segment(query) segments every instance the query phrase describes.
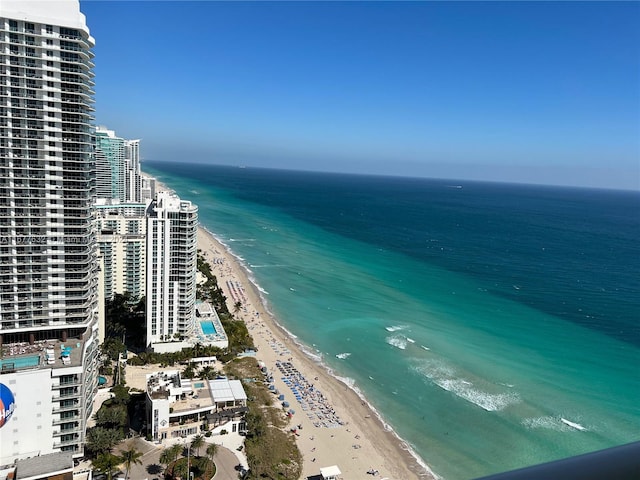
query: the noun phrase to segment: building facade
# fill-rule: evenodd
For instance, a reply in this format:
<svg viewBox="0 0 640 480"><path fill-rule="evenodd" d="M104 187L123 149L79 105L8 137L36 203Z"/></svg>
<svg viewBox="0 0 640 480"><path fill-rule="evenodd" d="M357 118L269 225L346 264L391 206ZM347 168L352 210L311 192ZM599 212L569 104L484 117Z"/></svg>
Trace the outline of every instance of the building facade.
<svg viewBox="0 0 640 480"><path fill-rule="evenodd" d="M196 292L198 207L169 192L159 192L147 208L147 263L146 282L147 344L154 348L153 344L164 342L163 352L169 344L174 343L177 351L185 345L180 345L179 340L193 333L195 314Z"/></svg>
<svg viewBox="0 0 640 480"><path fill-rule="evenodd" d="M153 441L160 442L169 439L183 438L195 434L208 431L218 434L225 430L229 433L247 432L244 417L247 412L247 396L240 380L223 379L209 380L205 379L191 380L182 377L178 371L171 370L147 375L146 409L147 425L147 432Z"/></svg>
<svg viewBox="0 0 640 480"><path fill-rule="evenodd" d="M134 140L125 140L125 196L126 202L144 202L141 195L142 181L140 166L140 139Z"/></svg>
<svg viewBox="0 0 640 480"><path fill-rule="evenodd" d="M120 202L125 202L125 148L123 139L115 136L115 132L104 127L98 126L95 131L95 135L96 147L95 151L96 159L96 192L97 198L110 200L114 199Z"/></svg>
<svg viewBox="0 0 640 480"><path fill-rule="evenodd" d="M15 399L15 409L11 418L0 430L0 468L24 458L58 452L70 452L75 458L82 455L87 420L91 415L97 384L98 338L101 318L98 303L98 267L93 208L95 193L95 165L93 135L93 41L77 0L42 2L3 0L0 4L0 382L11 390Z"/></svg>
<svg viewBox="0 0 640 480"><path fill-rule="evenodd" d="M96 194L99 199L109 200L113 203L140 202L141 198L140 146L140 140L126 140L117 136L114 131L98 125L95 132L96 150Z"/></svg>
<svg viewBox="0 0 640 480"><path fill-rule="evenodd" d="M98 225L98 246L103 261L104 289L104 300L112 300L115 294L130 294L133 299L139 299L145 295L146 281L146 204L125 203L112 205L96 205L96 210Z"/></svg>
<svg viewBox="0 0 640 480"><path fill-rule="evenodd" d="M156 178L150 177L142 176L141 181L141 192L140 194L141 200L139 201L144 202L149 201L154 199L156 194Z"/></svg>

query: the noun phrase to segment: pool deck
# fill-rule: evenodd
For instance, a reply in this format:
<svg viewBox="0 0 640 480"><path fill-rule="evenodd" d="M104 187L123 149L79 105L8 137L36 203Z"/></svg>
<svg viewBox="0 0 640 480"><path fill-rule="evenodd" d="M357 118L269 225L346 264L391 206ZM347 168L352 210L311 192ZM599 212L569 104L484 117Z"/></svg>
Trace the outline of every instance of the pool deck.
<svg viewBox="0 0 640 480"><path fill-rule="evenodd" d="M0 367L2 372L10 372L18 370L38 368L56 368L66 366L76 366L81 365L82 359L83 341L76 338L70 338L64 342L55 339L34 341L34 343L20 342L8 344L3 344L0 353ZM40 359L37 364L24 364L27 358L36 356ZM11 363L15 364L13 368L8 368ZM63 356L64 351L68 353Z"/></svg>
<svg viewBox="0 0 640 480"><path fill-rule="evenodd" d="M220 320L217 314L211 305L206 302L201 302L196 305L196 310L197 314L196 319L196 331L194 341L223 348L228 348L228 339ZM210 322L213 326L215 333L209 334L205 333L203 329L202 322Z"/></svg>

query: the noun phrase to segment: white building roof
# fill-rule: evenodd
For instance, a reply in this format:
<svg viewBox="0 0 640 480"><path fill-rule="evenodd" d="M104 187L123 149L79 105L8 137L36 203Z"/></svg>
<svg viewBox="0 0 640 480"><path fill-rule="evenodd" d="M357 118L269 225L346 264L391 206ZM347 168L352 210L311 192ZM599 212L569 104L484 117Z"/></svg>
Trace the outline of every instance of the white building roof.
<svg viewBox="0 0 640 480"><path fill-rule="evenodd" d="M327 478L334 478L342 474L338 466L334 465L328 467L320 468L320 472L322 477L326 479Z"/></svg>
<svg viewBox="0 0 640 480"><path fill-rule="evenodd" d="M246 400L247 398L241 383L239 380L217 379L215 380L209 381L209 385L211 396L215 402L222 402L231 401Z"/></svg>
<svg viewBox="0 0 640 480"><path fill-rule="evenodd" d="M196 303L196 309L199 315L204 317L205 316L210 316L214 314L214 310L212 305L207 302L199 302L201 303Z"/></svg>

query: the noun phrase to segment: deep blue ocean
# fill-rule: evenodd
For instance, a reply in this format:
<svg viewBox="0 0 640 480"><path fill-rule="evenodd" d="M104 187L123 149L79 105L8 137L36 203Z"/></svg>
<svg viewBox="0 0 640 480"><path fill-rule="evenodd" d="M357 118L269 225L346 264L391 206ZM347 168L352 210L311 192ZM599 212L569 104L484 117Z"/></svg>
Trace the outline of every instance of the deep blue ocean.
<svg viewBox="0 0 640 480"><path fill-rule="evenodd" d="M472 478L640 440L640 193L633 192L285 171L178 163L145 162L142 168L199 206L200 222L232 250L246 266L276 319L336 374L361 392L392 428L439 475L448 480Z"/></svg>

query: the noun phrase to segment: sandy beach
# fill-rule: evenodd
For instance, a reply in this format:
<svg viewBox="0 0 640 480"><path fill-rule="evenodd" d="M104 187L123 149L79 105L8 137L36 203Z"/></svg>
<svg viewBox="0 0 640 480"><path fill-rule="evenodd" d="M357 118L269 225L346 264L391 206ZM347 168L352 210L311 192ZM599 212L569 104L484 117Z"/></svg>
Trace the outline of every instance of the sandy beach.
<svg viewBox="0 0 640 480"><path fill-rule="evenodd" d="M321 365L306 355L268 313L254 284L250 282L246 271L232 254L206 230L200 226L198 233L198 248L209 264L227 298L229 310L233 312L234 298L242 301L244 308L236 315L245 321L258 349L257 360L264 362L268 370L274 377L276 387L295 412L291 420L291 427L298 427L296 440L304 459L303 478L318 475L322 467L337 465L342 473L342 478L354 479L383 478L401 480L437 478L426 467L422 466L408 450L406 445L389 429L354 391L333 376ZM289 380L293 375L303 387L303 405L295 397ZM171 190L160 183L157 190ZM282 378L287 378L288 384Z"/></svg>

